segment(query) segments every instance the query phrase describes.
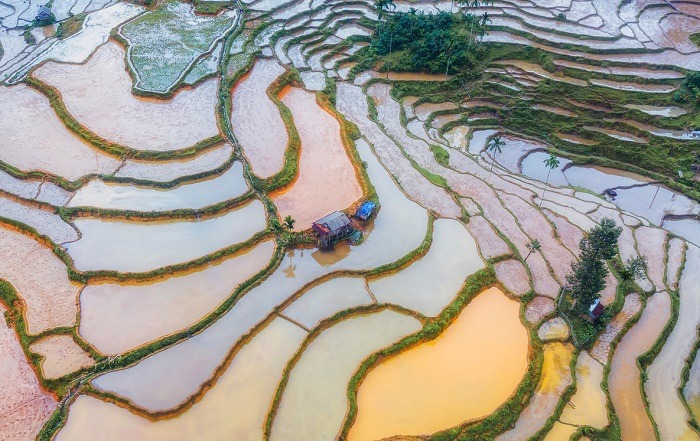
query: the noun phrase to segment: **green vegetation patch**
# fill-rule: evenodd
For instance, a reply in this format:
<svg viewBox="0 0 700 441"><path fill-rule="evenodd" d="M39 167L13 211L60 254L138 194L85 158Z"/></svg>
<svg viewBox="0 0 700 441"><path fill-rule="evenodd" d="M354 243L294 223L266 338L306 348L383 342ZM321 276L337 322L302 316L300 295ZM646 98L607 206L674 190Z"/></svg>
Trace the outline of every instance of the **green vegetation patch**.
<svg viewBox="0 0 700 441"><path fill-rule="evenodd" d="M196 15L193 7L185 3L167 2L144 14L120 28L119 34L128 44L127 58L135 77L135 88L150 92L167 93L178 81L186 70L195 62L198 57L212 49L216 42L235 26L237 14L233 11L226 11L214 17Z"/></svg>
<svg viewBox="0 0 700 441"><path fill-rule="evenodd" d="M71 17L66 20L62 21L59 25L56 31L55 36L61 39L67 38L79 32L82 28L86 17L87 17L87 13L82 13Z"/></svg>
<svg viewBox="0 0 700 441"><path fill-rule="evenodd" d="M700 48L700 33L696 33L689 36L689 40L694 44Z"/></svg>
<svg viewBox="0 0 700 441"><path fill-rule="evenodd" d="M386 20L378 26L369 49L384 59L383 69L397 71L423 71L431 73L447 73L471 68L476 62L475 58L479 44L476 37L485 33L485 25L489 20L487 13L483 16L455 14L445 12L426 14L412 11L407 13L397 13L388 16Z"/></svg>

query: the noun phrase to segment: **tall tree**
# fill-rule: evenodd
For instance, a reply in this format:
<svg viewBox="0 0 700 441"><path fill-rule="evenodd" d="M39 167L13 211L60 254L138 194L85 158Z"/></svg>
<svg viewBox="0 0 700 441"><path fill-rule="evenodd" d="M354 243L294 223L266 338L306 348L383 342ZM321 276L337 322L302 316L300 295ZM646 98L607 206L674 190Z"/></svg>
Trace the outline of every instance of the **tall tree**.
<svg viewBox="0 0 700 441"><path fill-rule="evenodd" d="M381 37L381 32L382 24L381 26L382 19L386 13L396 8L396 5L394 4L394 0L375 0L374 9L377 11L378 19L380 22L380 39Z"/></svg>
<svg viewBox="0 0 700 441"><path fill-rule="evenodd" d="M488 13L489 12L484 12L481 19L481 25L479 31L479 40L478 45L480 45L482 41L485 34L487 33L486 26L487 23L491 23L492 21Z"/></svg>
<svg viewBox="0 0 700 441"><path fill-rule="evenodd" d="M606 286L605 280L608 270L604 262L613 258L618 252L617 242L622 230L611 218L604 218L599 225L590 230L585 238L580 241L580 259L572 264L572 273L565 278L570 286L571 293L576 303L573 309L579 313L585 313L594 300L598 298L599 294Z"/></svg>
<svg viewBox="0 0 700 441"><path fill-rule="evenodd" d="M396 7L394 0L375 0L374 7L377 12L379 21L381 22L384 15L390 11L395 9Z"/></svg>
<svg viewBox="0 0 700 441"><path fill-rule="evenodd" d="M471 44L473 40L473 35L474 25L478 20L475 14L471 14L470 17L470 22L471 20L469 31L469 38L467 50L469 51ZM473 0L470 5L470 7L474 10L478 8L481 4L480 0Z"/></svg>
<svg viewBox="0 0 700 441"><path fill-rule="evenodd" d="M490 139L487 148L488 151L492 153L492 164L490 169L489 178L490 178L496 158L496 155L502 151L502 147L505 146L505 142L501 138L499 135Z"/></svg>
<svg viewBox="0 0 700 441"><path fill-rule="evenodd" d="M550 156L544 161L545 165L548 169L548 171L544 189L539 208L541 208L544 201L544 196L545 198L549 178L552 170L557 168L560 166L560 162L556 156L550 154Z"/></svg>

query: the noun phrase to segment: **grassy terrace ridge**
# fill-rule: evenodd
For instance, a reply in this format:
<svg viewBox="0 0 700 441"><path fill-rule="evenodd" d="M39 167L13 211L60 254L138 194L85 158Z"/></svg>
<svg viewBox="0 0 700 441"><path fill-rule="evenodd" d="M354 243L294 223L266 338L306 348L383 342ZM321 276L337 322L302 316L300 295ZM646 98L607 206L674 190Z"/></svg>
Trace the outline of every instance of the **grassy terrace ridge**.
<svg viewBox="0 0 700 441"><path fill-rule="evenodd" d="M280 305L273 309L264 320L257 324L236 342L224 361L217 368L211 378L201 385L195 393L177 407L163 411L154 412L141 408L124 398L111 393L100 391L88 384L85 386L84 393L129 409L133 413L153 421L164 418L172 418L185 412L209 390L228 367L238 351L270 323L277 316L277 312L283 310L310 289L336 277L359 277L372 275L389 274L404 268L427 252L432 242L433 217L431 218L424 240L419 247L396 261L370 270L341 270L319 277L302 287ZM97 373L101 373L131 366L152 353L174 345L204 330L232 308L237 300L250 290L264 281L282 262L285 249L278 247L274 257L268 266L239 286L234 291L219 308L187 330L176 333L122 355L116 360L102 366L102 370L88 370L90 377ZM130 362L123 361L123 357L130 357ZM412 313L421 320L423 319L418 313ZM391 306L405 311L401 307Z"/></svg>
<svg viewBox="0 0 700 441"><path fill-rule="evenodd" d="M121 281L138 280L142 281L157 279L167 275L172 275L179 272L188 271L198 267L205 266L243 250L250 249L261 242L275 236L267 229L263 230L256 233L244 242L234 244L189 261L161 267L150 271L140 272L120 272L112 270L99 270L81 271L76 269L72 259L66 251L47 236L41 234L37 230L18 221L0 216L0 226L28 235L49 248L65 265L70 279L77 282L84 283L91 281Z"/></svg>
<svg viewBox="0 0 700 441"><path fill-rule="evenodd" d="M139 150L112 142L96 134L82 124L71 115L64 104L59 91L55 88L33 77L29 76L23 80L29 86L46 96L57 115L69 131L94 147L108 155L122 159L162 160L173 159L184 159L195 155L215 146L223 141L223 137L219 134L203 140L190 147L173 151L161 151ZM159 99L165 99L161 95Z"/></svg>
<svg viewBox="0 0 700 441"><path fill-rule="evenodd" d="M631 118L638 123L669 130L689 130L699 117L692 103L687 103L683 86L675 93L646 93L639 91L619 90L590 84L582 87L541 78L536 88L526 88L519 92L508 91L506 96L496 92L503 86L482 82L486 78L516 82L510 78L481 72L495 61L513 59L537 64L556 77L564 75L578 80L603 79L640 84L679 85L681 80L664 80L641 78L628 75L608 75L576 69L559 67L553 63L554 58L581 63L578 57L561 54L552 54L542 49L514 44L486 43L478 46L471 61L473 66L461 70L452 80L445 82L401 82L394 85L395 97L418 96L422 102L460 102L465 98L488 101L501 105L505 109L488 109L496 114L496 120L469 122L469 127L492 128L497 125L550 144L556 140L554 148L587 158L586 163L604 163L610 160L626 169L633 167L644 174L657 173L664 175L667 186L700 201L700 184L688 178L697 150L693 143L655 136L634 126L625 125L623 130L649 139L649 144L644 146L631 142L615 140L603 134L584 130L584 126L615 128L620 122L605 122L607 118L622 120ZM365 18L360 23L377 30L371 46L363 49L349 58L357 63L351 71L351 76L376 66L393 70L412 70L410 66L396 62L399 51L381 57L376 53L377 35L383 25ZM532 109L533 104L570 109L572 105L559 97L565 97L584 103L612 102L613 106L607 113L576 107L576 119ZM675 118L660 118L624 108L623 104L641 104L661 106L681 106L691 111L686 115ZM598 142L598 146L576 144L557 138L555 132L573 133L581 132L589 139ZM620 63L586 59L585 62L594 66L608 66L625 65ZM443 126L441 132L467 122L465 118ZM525 102L521 97L528 93L534 100ZM683 170L686 178L678 179L677 170ZM667 69L680 70L672 66L660 66ZM593 51L588 48L588 52L604 53L607 51Z"/></svg>
<svg viewBox="0 0 700 441"><path fill-rule="evenodd" d="M526 91L535 97L534 101L520 101L518 92L505 97L490 93L499 86L486 83L477 84L469 90L471 99L489 101L504 108L476 108L465 112L465 116L442 127L441 134L459 125L467 124L473 129L492 128L514 132L522 136L548 144L551 151L573 160L578 164L595 164L623 169L649 176L694 199L700 200L700 184L692 181L690 167L696 159L697 147L692 141L681 141L654 136L638 128L626 124L622 128L629 133L648 138L647 145L613 139L604 134L590 131L582 127L589 126L616 129L620 128L620 123L604 121L609 118L620 120L633 118L638 123L669 130L682 130L690 125L693 113L676 118L659 118L622 108L623 103L655 105L678 106L672 99L672 94L648 94L610 89L597 86L580 87L543 79L535 90ZM393 86L391 95L398 100L406 96L422 96L422 102L460 102L466 95L460 81L453 79L447 83L431 84L424 82L402 82ZM607 96L619 103L608 113L579 107L571 109L571 103L556 97L569 96L583 102L596 102ZM578 116L574 118L533 109L532 104L542 104L554 107L574 110ZM582 134L599 145L576 144L559 138L557 132ZM495 115L494 119L468 122L467 115L487 110ZM684 178L678 179L677 170L684 170ZM459 112L450 110L444 114Z"/></svg>
<svg viewBox="0 0 700 441"><path fill-rule="evenodd" d="M444 309L438 317L428 320L421 331L406 337L395 344L368 357L357 370L350 381L348 388L348 396L350 407L345 421L341 430L340 439L345 439L356 417L357 411L357 392L363 380L372 369L388 359L436 338L444 332L471 300L484 290L492 286L498 286L503 289L497 281L491 265L468 277L454 301ZM500 406L493 414L473 422L467 422L462 425L435 434L427 438L436 441L482 439L489 439L502 432L515 423L521 412L533 395L540 373L543 361L541 347L536 330L530 328L530 362L525 376L509 400ZM269 419L265 430L269 430Z"/></svg>
<svg viewBox="0 0 700 441"><path fill-rule="evenodd" d="M184 219L196 220L202 218L208 218L219 214L236 210L254 199L254 193L250 190L235 198L216 203L199 209L192 209L188 208L160 211L146 211L98 208L92 207L58 207L56 210L63 219L70 221L80 218L95 218L115 220L134 221L162 221Z"/></svg>

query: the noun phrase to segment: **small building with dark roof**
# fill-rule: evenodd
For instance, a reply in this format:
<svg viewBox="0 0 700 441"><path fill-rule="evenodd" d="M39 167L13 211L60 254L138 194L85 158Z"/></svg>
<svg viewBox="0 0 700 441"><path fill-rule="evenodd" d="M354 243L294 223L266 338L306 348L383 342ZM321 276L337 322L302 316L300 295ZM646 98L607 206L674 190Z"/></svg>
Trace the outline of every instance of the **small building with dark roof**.
<svg viewBox="0 0 700 441"><path fill-rule="evenodd" d="M317 236L321 247L327 247L338 241L350 236L354 230L351 220L343 212L335 212L320 219L312 224L312 229Z"/></svg>
<svg viewBox="0 0 700 441"><path fill-rule="evenodd" d="M39 9L35 18L36 23L37 22L44 23L50 21L52 17L51 13L51 9L45 5L44 5L39 8Z"/></svg>
<svg viewBox="0 0 700 441"><path fill-rule="evenodd" d="M600 301L600 299L596 299L589 308L589 313L582 317L588 322L592 323L600 317L604 310L604 305Z"/></svg>

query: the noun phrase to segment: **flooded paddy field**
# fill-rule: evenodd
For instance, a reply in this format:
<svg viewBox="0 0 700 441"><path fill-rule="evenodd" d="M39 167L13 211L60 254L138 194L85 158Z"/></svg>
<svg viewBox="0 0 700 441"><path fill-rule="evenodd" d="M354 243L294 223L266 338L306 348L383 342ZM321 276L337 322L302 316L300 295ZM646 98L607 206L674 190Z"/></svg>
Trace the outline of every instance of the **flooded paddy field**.
<svg viewBox="0 0 700 441"><path fill-rule="evenodd" d="M311 223L329 213L346 209L362 196L362 191L356 177L355 171L341 140L339 123L327 112L318 105L314 94L297 88L283 92L282 102L290 108L301 140L301 149L298 167L298 174L291 187L273 195L272 199L278 208L282 217L290 215L299 222L297 228L301 230L308 229ZM333 186L334 192L326 191Z"/></svg>
<svg viewBox="0 0 700 441"><path fill-rule="evenodd" d="M349 440L382 439L395 434L410 435L432 432L489 414L511 395L526 370L527 335L518 318L518 303L508 299L498 289L490 289L476 296L445 333L435 340L416 347L375 367L364 380L358 392L358 417L348 436Z"/></svg>
<svg viewBox="0 0 700 441"><path fill-rule="evenodd" d="M691 2L509 1L463 6L447 1L396 2L384 9L370 1L246 0L239 3L161 1L147 7L112 1L47 3L52 24L42 22L42 3L0 2L0 369L5 380L0 397L0 439L16 441L137 440L502 440L700 440L700 357L697 350L700 220L696 130L699 9ZM594 228L612 224L621 232L592 297L570 300ZM412 32L437 18L453 23L440 27L439 42L459 29L459 44L436 56L420 52L425 34ZM311 229L312 223L336 211L339 221ZM624 267L639 256L647 263L637 272ZM332 246L320 247L319 236L330 235Z"/></svg>
<svg viewBox="0 0 700 441"><path fill-rule="evenodd" d="M195 88L179 91L171 100L157 100L132 96L132 81L124 65L125 52L118 44L111 42L100 47L84 65L77 65L49 62L41 66L32 73L34 77L57 89L70 115L94 133L111 141L139 150L173 151L190 147L203 140L219 134L215 115L217 80L208 80Z"/></svg>

